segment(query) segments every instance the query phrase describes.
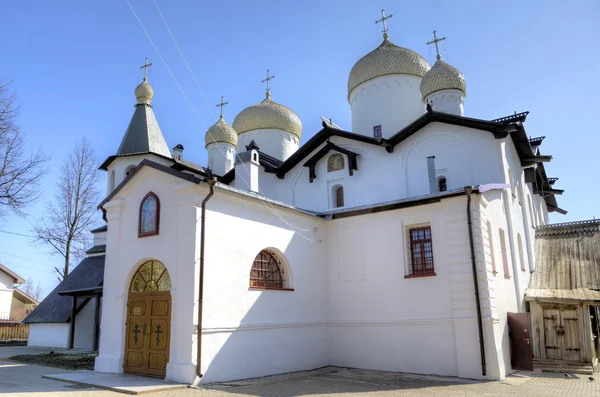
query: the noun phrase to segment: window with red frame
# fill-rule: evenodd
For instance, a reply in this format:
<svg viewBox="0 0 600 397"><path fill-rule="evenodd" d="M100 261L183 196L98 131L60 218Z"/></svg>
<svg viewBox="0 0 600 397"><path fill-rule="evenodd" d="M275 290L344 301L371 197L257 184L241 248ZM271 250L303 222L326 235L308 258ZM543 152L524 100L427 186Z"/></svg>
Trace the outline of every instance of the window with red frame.
<svg viewBox="0 0 600 397"><path fill-rule="evenodd" d="M160 203L158 198L154 193L150 192L144 197L140 205L138 232L138 237L143 237L156 235L159 233L160 211Z"/></svg>
<svg viewBox="0 0 600 397"><path fill-rule="evenodd" d="M411 275L431 275L435 274L434 269L434 264L432 246L431 230L430 226L414 228L409 229L411 262Z"/></svg>

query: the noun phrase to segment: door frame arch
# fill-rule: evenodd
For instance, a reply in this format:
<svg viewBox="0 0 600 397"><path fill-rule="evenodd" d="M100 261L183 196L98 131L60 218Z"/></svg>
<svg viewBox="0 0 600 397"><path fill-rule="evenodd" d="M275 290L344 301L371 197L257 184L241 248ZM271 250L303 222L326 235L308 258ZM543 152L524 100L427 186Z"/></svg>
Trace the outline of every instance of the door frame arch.
<svg viewBox="0 0 600 397"><path fill-rule="evenodd" d="M135 269L128 283L126 312L123 369L125 373L165 378L170 355L171 317L171 292L172 288L170 274L166 266L160 261L153 259L143 260Z"/></svg>

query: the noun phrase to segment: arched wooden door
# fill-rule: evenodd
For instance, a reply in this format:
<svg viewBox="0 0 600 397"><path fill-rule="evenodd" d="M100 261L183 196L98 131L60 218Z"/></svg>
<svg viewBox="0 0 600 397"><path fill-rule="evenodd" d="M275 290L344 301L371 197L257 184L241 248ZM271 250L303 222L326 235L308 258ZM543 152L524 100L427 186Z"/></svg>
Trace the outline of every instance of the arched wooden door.
<svg viewBox="0 0 600 397"><path fill-rule="evenodd" d="M166 366L169 360L170 337L171 301L171 282L169 274L164 265L158 261L148 261L139 268L132 280L128 296L124 368L124 372L128 373L165 378L166 373Z"/></svg>

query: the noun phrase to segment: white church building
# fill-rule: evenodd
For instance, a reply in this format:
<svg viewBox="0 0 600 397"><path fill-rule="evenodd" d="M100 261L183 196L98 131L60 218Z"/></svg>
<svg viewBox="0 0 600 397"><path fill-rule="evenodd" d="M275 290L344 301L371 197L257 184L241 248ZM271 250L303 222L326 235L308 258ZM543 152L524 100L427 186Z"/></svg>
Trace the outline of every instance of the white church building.
<svg viewBox="0 0 600 397"><path fill-rule="evenodd" d="M186 161L183 147L162 134L151 104L154 92L146 78L135 90L137 105L118 151L100 166L108 175L107 197L99 205L107 225L95 234L106 245L99 347L95 371L149 375L186 383L224 381L318 368L326 365L485 379L502 379L511 371L507 312L524 312L524 291L534 270L534 227L548 223L548 212L566 213L556 205L555 178L548 178L543 164L553 158L539 152L543 138L529 138L524 128L527 112L491 120L465 117L466 80L459 70L440 59L431 67L420 54L392 43L385 32L383 42L357 62L349 73L347 97L352 113L352 131L345 131L324 118L323 127L301 146L302 122L291 109L274 101L268 89L264 100L241 111L229 125L223 117L205 133L208 168Z"/></svg>

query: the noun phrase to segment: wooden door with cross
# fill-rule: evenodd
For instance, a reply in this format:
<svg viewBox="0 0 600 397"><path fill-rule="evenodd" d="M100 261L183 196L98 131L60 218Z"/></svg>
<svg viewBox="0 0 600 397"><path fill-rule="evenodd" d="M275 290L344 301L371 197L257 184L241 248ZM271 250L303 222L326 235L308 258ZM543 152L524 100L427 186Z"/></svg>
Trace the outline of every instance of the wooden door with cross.
<svg viewBox="0 0 600 397"><path fill-rule="evenodd" d="M171 300L170 292L148 292L144 293L129 293L128 310L126 330L126 340L124 372L148 376L165 377L166 373L166 366L169 360L170 334Z"/></svg>

